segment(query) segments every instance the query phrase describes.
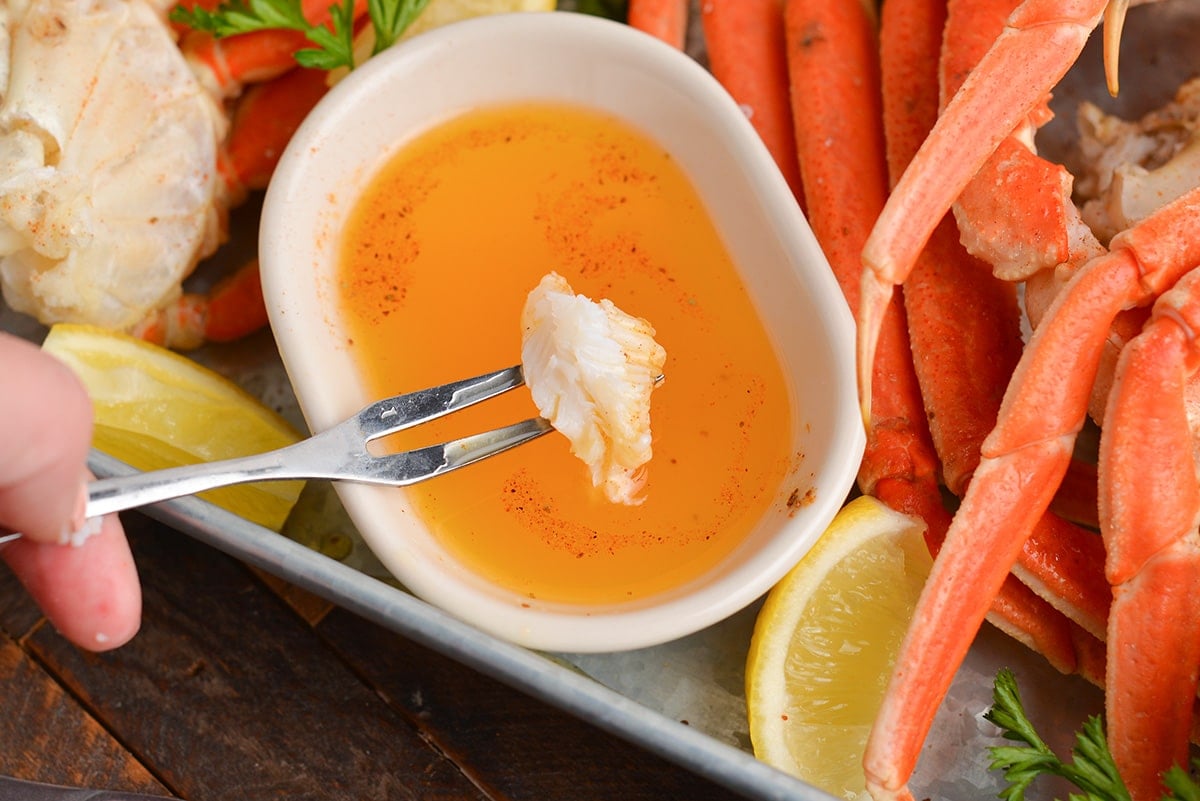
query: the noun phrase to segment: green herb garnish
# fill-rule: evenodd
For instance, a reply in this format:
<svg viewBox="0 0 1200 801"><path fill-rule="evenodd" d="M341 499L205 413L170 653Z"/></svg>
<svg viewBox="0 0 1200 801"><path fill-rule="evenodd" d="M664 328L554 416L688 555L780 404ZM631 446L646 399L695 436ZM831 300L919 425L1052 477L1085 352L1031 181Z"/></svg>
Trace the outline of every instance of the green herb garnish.
<svg viewBox="0 0 1200 801"><path fill-rule="evenodd" d="M627 14L627 0L577 0L575 9L579 12L624 22Z"/></svg>
<svg viewBox="0 0 1200 801"><path fill-rule="evenodd" d="M998 795L1007 801L1023 801L1025 791L1037 777L1044 774L1062 777L1083 792L1070 794L1070 801L1130 801L1130 794L1118 772L1107 743L1100 716L1090 716L1077 734L1070 764L1060 760L1039 736L1024 711L1013 673L1006 668L997 673L993 693L993 706L985 715L986 719L1000 727L1004 738L1026 744L1021 746L995 746L990 748L992 770L1002 770L1009 786ZM1163 780L1169 791L1163 798L1167 801L1200 801L1200 785L1177 764L1164 774Z"/></svg>
<svg viewBox="0 0 1200 801"><path fill-rule="evenodd" d="M304 15L300 0L228 0L212 11L197 6L190 8L176 6L169 15L172 21L222 37L273 29L295 30L301 32L315 47L297 50L294 56L298 64L306 67L329 70L341 67L351 68L355 66L353 48L354 0L349 0L330 6L330 20L328 25L311 23ZM430 0L368 0L368 13L376 35L372 56L394 44Z"/></svg>

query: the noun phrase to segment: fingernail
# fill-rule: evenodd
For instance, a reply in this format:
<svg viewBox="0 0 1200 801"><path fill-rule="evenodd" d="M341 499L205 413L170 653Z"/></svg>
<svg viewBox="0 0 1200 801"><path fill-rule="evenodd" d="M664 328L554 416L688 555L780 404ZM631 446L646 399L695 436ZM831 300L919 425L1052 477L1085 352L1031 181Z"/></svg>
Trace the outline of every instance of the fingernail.
<svg viewBox="0 0 1200 801"><path fill-rule="evenodd" d="M93 535L100 534L104 518L96 517L88 518L88 484L84 483L79 488L79 493L74 510L71 514L71 519L59 534L59 544L78 548Z"/></svg>
<svg viewBox="0 0 1200 801"><path fill-rule="evenodd" d="M70 531L75 532L82 530L87 523L86 513L89 495L87 481L85 480L80 486L69 523Z"/></svg>

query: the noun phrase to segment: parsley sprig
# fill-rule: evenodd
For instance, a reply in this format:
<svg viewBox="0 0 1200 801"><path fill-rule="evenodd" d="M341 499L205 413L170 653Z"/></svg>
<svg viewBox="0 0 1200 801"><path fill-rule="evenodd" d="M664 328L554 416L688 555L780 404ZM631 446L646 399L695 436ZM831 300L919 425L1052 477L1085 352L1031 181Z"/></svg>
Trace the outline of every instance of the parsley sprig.
<svg viewBox="0 0 1200 801"><path fill-rule="evenodd" d="M1070 795L1070 801L1130 801L1130 794L1118 772L1107 743L1100 716L1090 716L1077 734L1071 763L1063 762L1038 735L1023 708L1015 678L1009 669L998 671L993 690L993 706L984 717L1001 728L1003 737L1025 745L990 747L991 769L1002 770L1009 785L999 796L1007 801L1023 801L1026 790L1039 775L1054 775L1066 779L1083 793ZM1169 792L1164 795L1164 801L1200 801L1200 785L1177 764L1164 775L1163 780Z"/></svg>
<svg viewBox="0 0 1200 801"><path fill-rule="evenodd" d="M624 22L627 16L627 0L576 0L575 9L579 12Z"/></svg>
<svg viewBox="0 0 1200 801"><path fill-rule="evenodd" d="M313 24L304 16L300 0L228 0L212 11L198 6L189 7L176 6L169 15L172 21L222 37L272 29L299 30L315 47L298 50L294 55L298 64L306 67L329 70L341 67L353 68L355 64L353 43L354 33L354 0L347 0L331 6L329 24ZM422 12L430 0L368 0L368 14L376 35L372 56L394 44L417 16Z"/></svg>

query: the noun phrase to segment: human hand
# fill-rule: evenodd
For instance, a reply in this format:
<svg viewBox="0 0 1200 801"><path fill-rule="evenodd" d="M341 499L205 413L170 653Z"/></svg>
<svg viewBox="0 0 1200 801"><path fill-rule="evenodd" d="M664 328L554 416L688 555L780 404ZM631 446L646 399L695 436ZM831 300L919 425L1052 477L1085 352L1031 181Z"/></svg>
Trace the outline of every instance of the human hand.
<svg viewBox="0 0 1200 801"><path fill-rule="evenodd" d="M68 639L86 650L102 651L124 644L138 631L141 614L141 594L133 559L117 515L109 515L98 521L85 521L86 483L91 477L85 466L91 438L92 409L84 388L69 369L31 343L0 332L0 364L10 379L0 397L0 527L22 532L23 538L0 546L0 554L55 627ZM84 538L85 524L99 529Z"/></svg>

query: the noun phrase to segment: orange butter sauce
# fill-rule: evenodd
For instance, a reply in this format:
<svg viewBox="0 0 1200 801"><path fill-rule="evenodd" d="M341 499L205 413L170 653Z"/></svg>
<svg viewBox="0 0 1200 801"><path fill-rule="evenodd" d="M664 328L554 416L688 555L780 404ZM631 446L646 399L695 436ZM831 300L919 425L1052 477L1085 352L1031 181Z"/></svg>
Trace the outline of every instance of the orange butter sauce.
<svg viewBox="0 0 1200 801"><path fill-rule="evenodd" d="M489 460L407 489L419 514L447 549L478 574L531 599L572 604L610 604L634 600L681 586L715 567L743 541L769 505L783 505L780 484L790 468L791 410L781 366L732 262L692 185L668 152L620 120L566 104L521 104L469 111L405 143L368 182L343 231L338 291L354 358L372 396L382 397L494 370L520 362L520 313L527 296L544 274L557 270L578 292L649 320L667 353L664 382L652 396L653 453L641 506L614 505L591 486L586 468L557 432ZM520 389L388 440L388 447L408 448L478 432L537 415L527 389Z"/></svg>

